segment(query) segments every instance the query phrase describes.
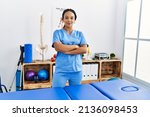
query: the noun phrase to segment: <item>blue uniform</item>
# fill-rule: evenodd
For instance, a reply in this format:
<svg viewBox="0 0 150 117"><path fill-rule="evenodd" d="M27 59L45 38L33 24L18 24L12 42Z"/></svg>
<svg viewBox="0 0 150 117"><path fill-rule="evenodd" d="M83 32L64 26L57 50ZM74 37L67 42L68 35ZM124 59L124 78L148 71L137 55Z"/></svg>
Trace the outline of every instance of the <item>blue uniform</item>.
<svg viewBox="0 0 150 117"><path fill-rule="evenodd" d="M62 52L57 52L56 63L55 72L53 76L53 87L64 87L66 83L67 79L70 83L70 85L80 84L80 83L82 76L82 55L80 54L66 54ZM78 45L80 46L86 44L86 41L84 37L82 32L75 30L73 30L71 34L68 34L68 32L66 30L62 29L58 30L56 30L53 35L53 44L56 42L60 41L62 44L69 45ZM74 78L71 77L71 73L72 74ZM73 80L74 79L73 83L71 80ZM53 45L51 46L53 47Z"/></svg>

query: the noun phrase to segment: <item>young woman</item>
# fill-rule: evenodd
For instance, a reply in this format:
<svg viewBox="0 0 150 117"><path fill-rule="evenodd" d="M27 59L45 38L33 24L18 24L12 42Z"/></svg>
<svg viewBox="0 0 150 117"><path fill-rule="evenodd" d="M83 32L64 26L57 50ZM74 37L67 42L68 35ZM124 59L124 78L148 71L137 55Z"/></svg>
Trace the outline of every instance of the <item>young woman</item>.
<svg viewBox="0 0 150 117"><path fill-rule="evenodd" d="M77 18L77 16L74 10L72 9L67 9L63 11L62 15L62 19L61 19L64 25L62 29L56 30L53 35L53 42L52 47L54 47L57 52L56 61L55 73L53 75L52 87L63 87L65 86L67 81L68 81L69 85L76 85L80 84L82 77L82 54L86 53L87 49L87 44L82 32L78 31L73 29L73 25L75 22Z"/></svg>

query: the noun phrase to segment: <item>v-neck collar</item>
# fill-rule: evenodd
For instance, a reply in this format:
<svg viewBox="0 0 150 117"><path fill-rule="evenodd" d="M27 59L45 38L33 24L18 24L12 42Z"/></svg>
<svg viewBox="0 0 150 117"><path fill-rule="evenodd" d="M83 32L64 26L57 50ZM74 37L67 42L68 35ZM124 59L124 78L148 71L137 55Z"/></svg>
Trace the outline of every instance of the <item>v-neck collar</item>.
<svg viewBox="0 0 150 117"><path fill-rule="evenodd" d="M66 30L62 28L63 31L68 35L72 35L74 31L73 29L72 32L69 34Z"/></svg>

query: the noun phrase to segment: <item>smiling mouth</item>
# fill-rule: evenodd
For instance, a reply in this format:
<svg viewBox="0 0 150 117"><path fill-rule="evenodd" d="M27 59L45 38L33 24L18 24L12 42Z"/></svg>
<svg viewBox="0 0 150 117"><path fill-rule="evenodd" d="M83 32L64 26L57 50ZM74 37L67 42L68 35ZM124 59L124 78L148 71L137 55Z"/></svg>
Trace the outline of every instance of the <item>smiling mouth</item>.
<svg viewBox="0 0 150 117"><path fill-rule="evenodd" d="M67 22L68 25L73 24L71 22Z"/></svg>

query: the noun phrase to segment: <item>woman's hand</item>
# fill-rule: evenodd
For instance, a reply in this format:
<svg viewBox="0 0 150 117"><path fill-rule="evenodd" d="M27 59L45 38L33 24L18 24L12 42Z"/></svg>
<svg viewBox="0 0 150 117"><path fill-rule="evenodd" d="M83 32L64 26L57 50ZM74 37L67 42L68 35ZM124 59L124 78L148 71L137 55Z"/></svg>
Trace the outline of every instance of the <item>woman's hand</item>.
<svg viewBox="0 0 150 117"><path fill-rule="evenodd" d="M87 51L87 45L82 45L81 47L77 45L75 46L77 46L76 49L69 51L63 53L68 54L85 54Z"/></svg>
<svg viewBox="0 0 150 117"><path fill-rule="evenodd" d="M63 44L60 42L55 42L54 45L55 50L60 52L64 52L64 53L69 51L78 49L80 47L77 45L67 45Z"/></svg>
<svg viewBox="0 0 150 117"><path fill-rule="evenodd" d="M72 45L76 48L75 49L79 48L79 46L77 45Z"/></svg>

